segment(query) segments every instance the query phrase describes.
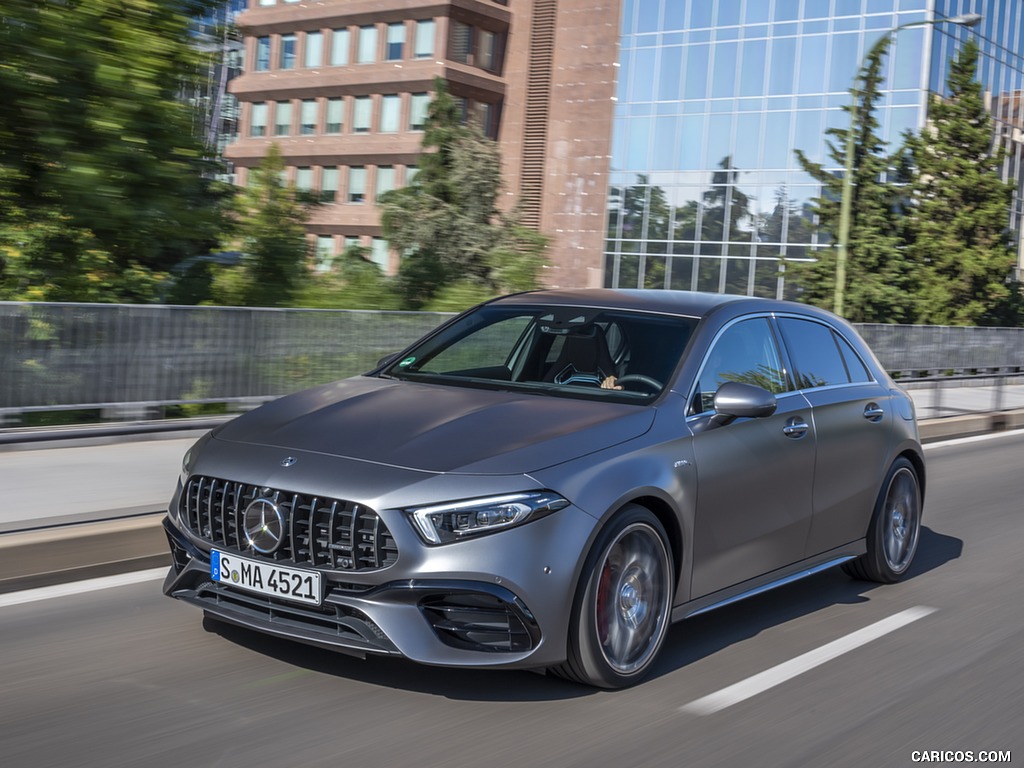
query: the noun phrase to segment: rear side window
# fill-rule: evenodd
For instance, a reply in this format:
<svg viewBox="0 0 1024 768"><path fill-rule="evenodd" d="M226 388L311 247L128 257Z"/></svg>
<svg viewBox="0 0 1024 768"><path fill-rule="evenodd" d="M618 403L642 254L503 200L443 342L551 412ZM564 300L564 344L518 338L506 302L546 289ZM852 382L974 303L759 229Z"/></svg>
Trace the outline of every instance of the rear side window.
<svg viewBox="0 0 1024 768"><path fill-rule="evenodd" d="M799 388L806 389L871 381L871 377L866 367L849 344L829 327L820 323L792 318L780 318L779 323L795 369L794 373Z"/></svg>

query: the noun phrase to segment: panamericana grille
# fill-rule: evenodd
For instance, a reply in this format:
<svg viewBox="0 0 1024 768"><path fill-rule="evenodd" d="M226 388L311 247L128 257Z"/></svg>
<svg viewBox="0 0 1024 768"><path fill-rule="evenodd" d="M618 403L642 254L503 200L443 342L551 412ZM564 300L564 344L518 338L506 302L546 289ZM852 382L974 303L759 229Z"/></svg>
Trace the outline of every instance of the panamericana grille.
<svg viewBox="0 0 1024 768"><path fill-rule="evenodd" d="M391 532L374 510L352 502L202 476L193 476L188 479L180 500L180 517L193 533L215 545L245 551L247 547L243 526L244 513L249 504L260 498L270 499L283 514L286 524L282 545L273 553L259 557L329 569L347 571L375 570L390 567L398 558L398 549Z"/></svg>

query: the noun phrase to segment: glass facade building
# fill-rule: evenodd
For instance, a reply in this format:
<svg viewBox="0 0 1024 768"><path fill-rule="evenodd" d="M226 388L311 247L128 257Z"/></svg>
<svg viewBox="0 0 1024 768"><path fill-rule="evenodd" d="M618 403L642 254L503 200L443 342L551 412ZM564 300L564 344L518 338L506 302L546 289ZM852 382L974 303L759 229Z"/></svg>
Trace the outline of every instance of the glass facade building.
<svg viewBox="0 0 1024 768"><path fill-rule="evenodd" d="M919 131L926 125L929 100L944 90L948 61L968 34L982 47L978 73L996 121L995 139L1008 149L1004 176L1019 183L1010 227L1021 229L1022 123L1024 2L1010 0L623 0L610 168L604 264L606 286L671 288L785 297L784 260L814 259L816 251L830 246L826 235L818 232L810 207L820 187L802 168L795 151L839 174L843 171L826 150L826 130L849 127L850 88L865 54L878 39L898 26L969 13L981 13L985 20L973 30L951 24L925 24L895 33L883 67L884 82L877 115L883 136L895 151L905 130Z"/></svg>

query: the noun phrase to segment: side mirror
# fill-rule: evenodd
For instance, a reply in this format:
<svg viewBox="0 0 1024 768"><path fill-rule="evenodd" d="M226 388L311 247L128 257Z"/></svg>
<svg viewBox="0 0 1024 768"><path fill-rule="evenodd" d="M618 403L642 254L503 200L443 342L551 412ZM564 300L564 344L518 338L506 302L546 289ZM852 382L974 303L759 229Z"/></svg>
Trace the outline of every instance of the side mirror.
<svg viewBox="0 0 1024 768"><path fill-rule="evenodd" d="M711 420L721 426L730 423L737 418L760 418L772 415L778 406L774 395L761 387L737 382L726 382L719 387L714 396L715 415Z"/></svg>

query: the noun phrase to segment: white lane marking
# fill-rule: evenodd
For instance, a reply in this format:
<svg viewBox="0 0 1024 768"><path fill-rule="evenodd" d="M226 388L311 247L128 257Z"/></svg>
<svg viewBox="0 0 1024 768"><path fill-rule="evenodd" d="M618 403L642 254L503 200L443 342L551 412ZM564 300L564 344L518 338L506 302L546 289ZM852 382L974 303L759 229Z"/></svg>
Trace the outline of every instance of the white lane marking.
<svg viewBox="0 0 1024 768"><path fill-rule="evenodd" d="M933 613L937 609L925 606L916 606L877 622L811 651L681 707L681 711L691 714L708 715L743 701L789 680L820 665Z"/></svg>
<svg viewBox="0 0 1024 768"><path fill-rule="evenodd" d="M169 568L165 567L74 582L4 594L0 594L0 608L31 602L101 590L165 578Z"/></svg>
<svg viewBox="0 0 1024 768"><path fill-rule="evenodd" d="M1011 436L1019 436L1024 435L1024 429L1010 430L990 433L968 437L954 438L942 441L924 444L923 446L926 451L935 448L939 448L981 442Z"/></svg>

